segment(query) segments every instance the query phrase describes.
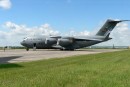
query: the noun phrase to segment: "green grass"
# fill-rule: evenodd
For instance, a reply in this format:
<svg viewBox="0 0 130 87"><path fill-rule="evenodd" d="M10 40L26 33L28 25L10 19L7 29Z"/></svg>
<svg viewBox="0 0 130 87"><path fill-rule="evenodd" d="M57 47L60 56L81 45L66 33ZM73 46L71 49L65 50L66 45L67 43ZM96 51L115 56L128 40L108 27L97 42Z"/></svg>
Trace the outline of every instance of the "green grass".
<svg viewBox="0 0 130 87"><path fill-rule="evenodd" d="M24 63L8 64L0 64L0 87L130 87L130 50L126 50L124 51L112 52L108 53L104 53L89 55L76 56L58 59L52 59L39 61L33 62Z"/></svg>

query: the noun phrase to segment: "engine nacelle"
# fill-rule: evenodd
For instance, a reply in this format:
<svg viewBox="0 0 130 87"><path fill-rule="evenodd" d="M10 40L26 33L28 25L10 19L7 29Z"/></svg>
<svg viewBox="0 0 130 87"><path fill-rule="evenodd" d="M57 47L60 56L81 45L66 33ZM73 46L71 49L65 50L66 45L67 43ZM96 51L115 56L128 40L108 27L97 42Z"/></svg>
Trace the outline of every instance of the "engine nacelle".
<svg viewBox="0 0 130 87"><path fill-rule="evenodd" d="M62 39L58 39L57 44L64 47L65 46L69 45L73 43L73 40L71 39L64 39L60 38Z"/></svg>
<svg viewBox="0 0 130 87"><path fill-rule="evenodd" d="M54 38L46 38L45 40L45 44L50 44L48 45L52 44L56 44L57 42L58 41Z"/></svg>

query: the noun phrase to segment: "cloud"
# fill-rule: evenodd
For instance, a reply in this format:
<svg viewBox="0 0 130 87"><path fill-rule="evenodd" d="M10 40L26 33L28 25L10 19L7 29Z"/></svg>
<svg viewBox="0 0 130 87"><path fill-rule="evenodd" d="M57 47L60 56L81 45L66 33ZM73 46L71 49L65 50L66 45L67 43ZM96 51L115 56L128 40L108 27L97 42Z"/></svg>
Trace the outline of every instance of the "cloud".
<svg viewBox="0 0 130 87"><path fill-rule="evenodd" d="M40 26L32 27L28 27L25 25L18 25L14 23L10 22L6 22L4 25L4 29L6 29L9 31L0 31L0 45L2 46L7 45L12 46L16 45L20 45L20 43L23 39L24 38L30 36L45 35L58 35L59 33L58 31L54 31L50 25L48 24L47 23Z"/></svg>
<svg viewBox="0 0 130 87"><path fill-rule="evenodd" d="M90 32L86 30L81 32L77 32L73 30L72 30L68 33L64 35L67 36L88 36L92 34Z"/></svg>
<svg viewBox="0 0 130 87"><path fill-rule="evenodd" d="M48 23L47 25L47 23L40 26L32 27L30 28L25 25L18 25L14 23L10 22L6 22L4 25L6 28L11 29L10 33L13 34L17 35L15 34L17 34L21 36L24 35L32 36L35 35L44 35L42 34L47 35L51 35L49 34L54 35L58 34L58 31L54 31Z"/></svg>
<svg viewBox="0 0 130 87"><path fill-rule="evenodd" d="M6 9L10 9L11 7L11 1L9 0L0 0L0 8Z"/></svg>
<svg viewBox="0 0 130 87"><path fill-rule="evenodd" d="M4 46L8 45L9 46L13 46L18 45L19 47L21 40L22 42L23 38L30 36L45 35L60 35L60 32L55 30L55 29L50 26L51 25L47 23L39 26L29 27L28 27L25 25L20 25L13 23L9 21L10 22L6 22L3 27L4 31L0 30L0 46ZM103 46L101 45L106 46L112 46L114 44L116 46L129 46L130 44L130 30L128 25L127 22L121 22L123 23L119 23L114 29L111 33L110 37L114 38L113 39L109 41L101 43L102 44L97 44L101 46ZM81 35L83 36L94 35L95 33L85 30L86 31L77 32L73 30L68 33L67 33L63 35L76 36L81 36ZM99 27L97 30L96 28L96 31L100 29Z"/></svg>

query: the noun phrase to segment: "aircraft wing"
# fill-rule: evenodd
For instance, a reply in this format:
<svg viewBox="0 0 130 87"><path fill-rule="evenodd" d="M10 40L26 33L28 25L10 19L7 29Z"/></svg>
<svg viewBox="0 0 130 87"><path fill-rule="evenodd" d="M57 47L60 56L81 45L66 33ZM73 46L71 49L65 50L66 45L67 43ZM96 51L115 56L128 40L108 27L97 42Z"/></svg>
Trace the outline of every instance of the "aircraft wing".
<svg viewBox="0 0 130 87"><path fill-rule="evenodd" d="M97 39L85 38L73 38L77 41L103 41L99 39Z"/></svg>
<svg viewBox="0 0 130 87"><path fill-rule="evenodd" d="M99 39L90 38L82 37L73 37L69 36L71 37L67 36L69 37L64 36L66 37L58 36L49 36L52 38L58 38L56 39L60 38L67 39L72 39L76 41L103 41Z"/></svg>
<svg viewBox="0 0 130 87"><path fill-rule="evenodd" d="M91 38L83 37L65 37L62 39L68 39L78 41L103 41L100 39Z"/></svg>
<svg viewBox="0 0 130 87"><path fill-rule="evenodd" d="M49 36L52 38L61 38L61 36Z"/></svg>

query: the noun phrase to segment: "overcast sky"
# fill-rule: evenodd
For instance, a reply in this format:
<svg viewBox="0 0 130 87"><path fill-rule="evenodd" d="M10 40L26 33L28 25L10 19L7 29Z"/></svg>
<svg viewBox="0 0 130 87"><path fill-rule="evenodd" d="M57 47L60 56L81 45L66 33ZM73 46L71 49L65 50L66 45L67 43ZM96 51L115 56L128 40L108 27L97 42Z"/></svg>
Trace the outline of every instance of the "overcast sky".
<svg viewBox="0 0 130 87"><path fill-rule="evenodd" d="M91 35L98 31L103 24L108 18L111 19L130 19L130 10L129 12L130 5L130 1L128 0L0 0L0 46L13 45L20 45L20 42L24 37L36 35L44 35L42 34L51 35L80 35ZM109 41L98 45L111 45L116 44L114 45L130 46L130 22L125 22L118 24L116 28L112 31L111 36L113 39Z"/></svg>

